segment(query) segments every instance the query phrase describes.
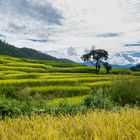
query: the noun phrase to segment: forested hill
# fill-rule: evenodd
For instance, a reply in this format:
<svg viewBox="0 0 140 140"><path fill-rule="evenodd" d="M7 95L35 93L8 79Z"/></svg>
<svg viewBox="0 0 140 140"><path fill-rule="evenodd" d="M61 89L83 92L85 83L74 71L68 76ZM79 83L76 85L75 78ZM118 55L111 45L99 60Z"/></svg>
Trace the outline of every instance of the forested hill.
<svg viewBox="0 0 140 140"><path fill-rule="evenodd" d="M5 42L1 40L0 41L0 55L6 55L14 57L23 58L27 58L41 60L56 60L61 61L67 63L73 63L75 62L65 59L58 59L54 57L47 54L45 54L39 51L33 49L27 48L18 48Z"/></svg>

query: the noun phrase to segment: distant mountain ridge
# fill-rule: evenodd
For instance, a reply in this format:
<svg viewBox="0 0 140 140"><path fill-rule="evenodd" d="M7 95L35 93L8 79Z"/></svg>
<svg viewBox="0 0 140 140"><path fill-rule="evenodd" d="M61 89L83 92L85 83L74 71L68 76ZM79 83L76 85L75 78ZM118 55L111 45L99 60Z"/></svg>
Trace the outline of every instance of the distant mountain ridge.
<svg viewBox="0 0 140 140"><path fill-rule="evenodd" d="M112 64L112 67L115 68L125 68L129 69L133 66L135 65L132 64L120 65L116 65L118 64L114 65L116 64ZM84 63L80 63L88 66L94 66L89 62L82 62Z"/></svg>
<svg viewBox="0 0 140 140"><path fill-rule="evenodd" d="M0 55L6 55L14 57L25 58L35 59L40 60L52 60L61 61L67 63L74 63L73 61L66 59L59 59L50 55L43 53L34 49L28 48L18 48L5 42L1 40L0 41Z"/></svg>

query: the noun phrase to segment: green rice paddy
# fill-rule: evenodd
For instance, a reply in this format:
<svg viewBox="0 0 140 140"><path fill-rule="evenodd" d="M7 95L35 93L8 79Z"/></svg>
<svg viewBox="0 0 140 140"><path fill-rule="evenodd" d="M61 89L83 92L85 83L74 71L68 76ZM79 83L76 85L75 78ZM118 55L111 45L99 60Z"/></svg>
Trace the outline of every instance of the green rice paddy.
<svg viewBox="0 0 140 140"><path fill-rule="evenodd" d="M30 60L31 59L16 58L5 56L1 56L0 59L0 93L2 97L10 93L11 92L13 92L14 96L20 97L23 99L27 99L32 98L30 99L44 100L48 101L50 105L59 103L64 100L67 101L71 103L76 103L82 102L82 100L85 96L90 94L93 93L93 89L95 89L104 86L110 86L112 83L113 79L120 77L128 80L129 79L136 79L139 77L135 74L134 74L128 70L124 70L122 74L122 69L114 69L111 74L106 74L105 70L101 68L101 73L97 74L95 74L94 69L96 68L92 67L88 67L83 65L77 64L68 64L58 63L54 61Z"/></svg>

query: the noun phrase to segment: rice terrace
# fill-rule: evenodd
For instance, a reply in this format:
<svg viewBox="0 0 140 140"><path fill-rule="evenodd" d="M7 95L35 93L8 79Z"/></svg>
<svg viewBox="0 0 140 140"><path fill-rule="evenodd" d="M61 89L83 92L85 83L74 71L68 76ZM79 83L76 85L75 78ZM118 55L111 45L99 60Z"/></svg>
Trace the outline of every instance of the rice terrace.
<svg viewBox="0 0 140 140"><path fill-rule="evenodd" d="M140 0L0 0L0 140L140 140Z"/></svg>
<svg viewBox="0 0 140 140"><path fill-rule="evenodd" d="M87 66L79 64L69 64L61 62L42 60L34 60L22 58L17 58L6 56L0 56L0 91L1 95L0 100L0 112L1 116L0 127L0 138L9 140L16 139L89 139L139 139L140 137L139 103L140 97L139 95L140 83L139 73L124 69L115 68L107 75L105 69L101 69L100 73L97 74L93 71L94 67Z"/></svg>

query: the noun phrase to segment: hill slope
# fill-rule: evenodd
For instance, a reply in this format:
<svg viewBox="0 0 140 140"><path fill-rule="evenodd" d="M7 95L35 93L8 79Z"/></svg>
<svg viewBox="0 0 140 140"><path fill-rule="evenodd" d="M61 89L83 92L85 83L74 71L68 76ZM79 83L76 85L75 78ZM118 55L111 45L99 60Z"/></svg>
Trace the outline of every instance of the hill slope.
<svg viewBox="0 0 140 140"><path fill-rule="evenodd" d="M18 48L5 42L0 40L0 55L6 55L14 57L23 58L27 58L41 60L56 60L61 61L67 63L73 63L75 62L65 59L58 59L54 57L47 54L45 54L36 50L28 48Z"/></svg>

